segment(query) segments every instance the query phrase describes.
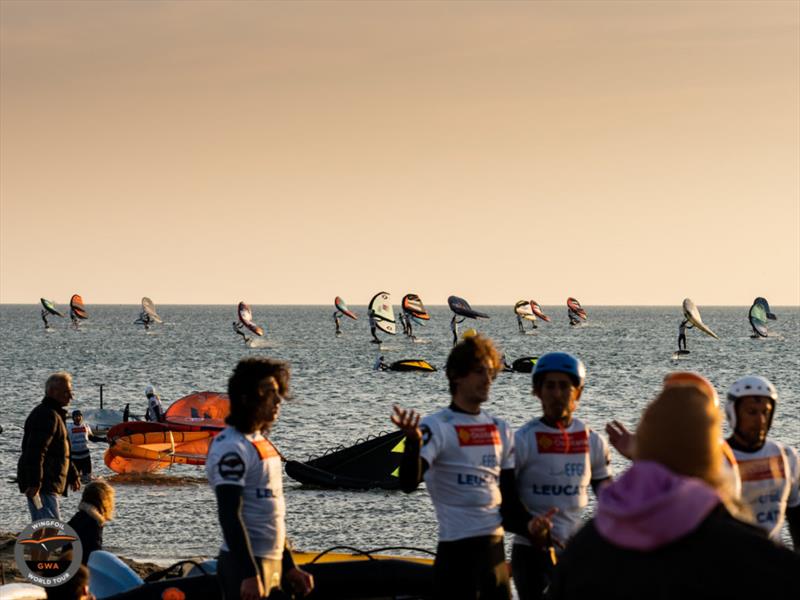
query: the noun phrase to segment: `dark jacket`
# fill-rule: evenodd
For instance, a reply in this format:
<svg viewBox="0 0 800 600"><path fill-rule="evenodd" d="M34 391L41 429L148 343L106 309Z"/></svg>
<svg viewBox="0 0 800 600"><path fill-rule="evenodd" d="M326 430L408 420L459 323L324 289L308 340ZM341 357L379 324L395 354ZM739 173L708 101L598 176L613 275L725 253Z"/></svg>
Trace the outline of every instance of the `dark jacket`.
<svg viewBox="0 0 800 600"><path fill-rule="evenodd" d="M634 599L717 598L769 598L773 600L784 598L800 599L800 556L769 541L761 530L734 519L722 505L718 505L692 532L677 540L651 551L630 550L614 545L599 533L593 519L571 540L555 571L548 597L554 600L597 598Z"/></svg>
<svg viewBox="0 0 800 600"><path fill-rule="evenodd" d="M90 555L93 551L102 549L103 542L102 537L103 529L97 519L84 510L78 510L68 523L75 531L81 542L82 550L82 564L87 564Z"/></svg>
<svg viewBox="0 0 800 600"><path fill-rule="evenodd" d="M78 473L70 461L70 443L66 425L66 411L53 399L46 397L31 412L25 422L22 443L22 452L18 463L17 478L20 491L24 493L27 488L39 486L42 494L66 495L68 484L78 479Z"/></svg>

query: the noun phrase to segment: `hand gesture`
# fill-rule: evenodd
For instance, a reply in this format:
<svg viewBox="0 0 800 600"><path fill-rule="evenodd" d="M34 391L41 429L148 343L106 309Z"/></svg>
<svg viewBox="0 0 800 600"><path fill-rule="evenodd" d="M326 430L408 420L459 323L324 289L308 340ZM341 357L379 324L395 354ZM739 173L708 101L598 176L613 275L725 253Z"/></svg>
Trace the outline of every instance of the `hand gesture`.
<svg viewBox="0 0 800 600"><path fill-rule="evenodd" d="M619 421L613 420L606 425L605 430L609 438L610 443L624 458L632 459L635 447L636 436L632 433Z"/></svg>
<svg viewBox="0 0 800 600"><path fill-rule="evenodd" d="M403 431L408 439L412 440L421 441L422 435L419 427L420 415L411 409L405 410L394 404L393 408L394 413L391 417L392 422Z"/></svg>

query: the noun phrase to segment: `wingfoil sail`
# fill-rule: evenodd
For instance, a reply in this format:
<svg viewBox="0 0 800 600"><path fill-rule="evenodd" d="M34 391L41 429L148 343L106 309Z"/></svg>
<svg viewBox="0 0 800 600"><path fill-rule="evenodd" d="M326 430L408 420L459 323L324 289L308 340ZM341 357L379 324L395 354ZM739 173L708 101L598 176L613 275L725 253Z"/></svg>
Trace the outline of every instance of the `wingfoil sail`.
<svg viewBox="0 0 800 600"><path fill-rule="evenodd" d="M474 310L465 299L455 296L450 296L448 299L448 305L451 311L455 313L456 315L468 318L489 318L488 314Z"/></svg>
<svg viewBox="0 0 800 600"><path fill-rule="evenodd" d="M251 308L243 301L241 301L238 306L238 316L241 323L257 336L264 336L264 329L253 322Z"/></svg>
<svg viewBox="0 0 800 600"><path fill-rule="evenodd" d="M158 323L162 323L162 320L158 314L157 314L154 302L148 297L143 297L141 302L142 308L142 316L147 315L151 321Z"/></svg>
<svg viewBox="0 0 800 600"><path fill-rule="evenodd" d="M56 316L63 317L64 315L56 309L55 304L51 301L44 298L40 298L41 303L43 307L48 313Z"/></svg>
<svg viewBox="0 0 800 600"><path fill-rule="evenodd" d="M550 318L544 314L539 303L534 300L530 300L530 304L533 314L535 315L544 321L549 322Z"/></svg>
<svg viewBox="0 0 800 600"><path fill-rule="evenodd" d="M515 303L514 310L515 314L526 320L534 321L538 318L534 314L531 305L529 301L525 300L520 300Z"/></svg>
<svg viewBox="0 0 800 600"><path fill-rule="evenodd" d="M384 332L392 335L396 335L396 323L390 294L386 292L380 292L372 298L369 304L369 309L372 311L376 327Z"/></svg>
<svg viewBox="0 0 800 600"><path fill-rule="evenodd" d="M685 317L694 327L712 337L716 339L719 339L716 333L713 332L708 326L703 323L699 310L693 301L689 298L685 298L682 304L683 312Z"/></svg>
<svg viewBox="0 0 800 600"><path fill-rule="evenodd" d="M421 320L425 321L430 319L430 316L423 304L421 298L415 294L406 294L402 300L402 307L403 311L413 317L418 322Z"/></svg>
<svg viewBox="0 0 800 600"><path fill-rule="evenodd" d="M79 319L88 319L88 314L84 305L84 302L82 298L79 294L74 294L71 298L70 303L71 315Z"/></svg>
<svg viewBox="0 0 800 600"><path fill-rule="evenodd" d="M585 320L588 318L586 312L582 307L580 303L577 299L571 297L567 299L567 307L582 319Z"/></svg>
<svg viewBox="0 0 800 600"><path fill-rule="evenodd" d="M344 300L340 297L336 296L334 303L336 309L344 315L354 320L357 320L357 315L349 310Z"/></svg>
<svg viewBox="0 0 800 600"><path fill-rule="evenodd" d="M387 489L399 489L399 467L403 452L405 436L401 430L360 441L350 447L327 453L320 457L303 462L286 461L286 474L304 484L333 488L358 489L380 488Z"/></svg>
<svg viewBox="0 0 800 600"><path fill-rule="evenodd" d="M749 312L749 321L754 331L759 336L764 337L768 337L768 320L775 320L776 316L771 311L767 300L763 297L759 297L754 300Z"/></svg>

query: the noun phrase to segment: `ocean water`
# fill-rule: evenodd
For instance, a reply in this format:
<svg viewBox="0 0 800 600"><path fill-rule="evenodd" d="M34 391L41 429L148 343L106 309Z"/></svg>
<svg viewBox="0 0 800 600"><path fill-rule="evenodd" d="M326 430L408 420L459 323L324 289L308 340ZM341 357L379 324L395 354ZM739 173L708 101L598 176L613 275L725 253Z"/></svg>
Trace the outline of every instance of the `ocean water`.
<svg viewBox="0 0 800 600"><path fill-rule="evenodd" d="M432 306L429 324L415 327L418 343L397 335L378 347L370 342L364 307L352 307L362 318L357 321L342 319L343 336L333 334L332 307L253 306L255 320L267 330L257 347L248 349L232 331L235 306L159 306L165 323L146 332L133 324L139 306L87 306L91 317L75 332L65 319L51 318L55 330L44 332L37 305L4 305L0 307L0 437L0 530L17 531L29 522L26 505L14 482L24 419L43 394L43 382L52 371L66 370L74 375L75 408L98 408L99 385L103 383L106 408L121 408L129 402L133 413L145 412L144 386L154 384L166 405L194 390L224 391L232 367L243 356L264 355L288 361L292 366L293 399L284 405L272 439L286 457L302 460L335 446L348 445L365 436L391 430L390 414L394 403L428 414L448 404L447 381L442 371L430 374L377 372L371 368L380 350L388 362L405 358L422 358L442 369L451 345L448 308ZM680 307L587 307L591 319L579 328L569 328L564 307L543 307L554 319L531 334L520 335L511 307L482 307L492 319L468 323L494 339L510 360L555 350L577 353L588 365L587 386L576 415L599 430L613 417L634 428L642 410L659 388L663 375L674 370L696 370L711 379L723 398L726 388L739 376L751 373L766 375L779 387L780 399L770 438L795 446L800 446L800 308L773 307L778 316L767 339L751 340L746 307L701 307L704 321L720 335L719 342L692 329L688 334L689 357L672 361L681 314ZM178 466L146 479L127 479L107 470L102 460L104 445L92 445L95 474L107 477L117 488L117 518L106 527L104 539L107 549L129 557L166 562L182 557L214 555L221 541L213 497L201 467ZM339 544L367 549L391 546L411 546L434 551L436 542L436 519L424 485L414 494L379 491L354 492L307 489L286 477L287 527L296 548L319 551ZM538 403L530 394L530 375L502 373L494 385L486 409L517 426L540 414ZM72 495L62 503L62 517L67 518L75 511L79 497ZM618 474L629 464L612 450L612 466Z"/></svg>

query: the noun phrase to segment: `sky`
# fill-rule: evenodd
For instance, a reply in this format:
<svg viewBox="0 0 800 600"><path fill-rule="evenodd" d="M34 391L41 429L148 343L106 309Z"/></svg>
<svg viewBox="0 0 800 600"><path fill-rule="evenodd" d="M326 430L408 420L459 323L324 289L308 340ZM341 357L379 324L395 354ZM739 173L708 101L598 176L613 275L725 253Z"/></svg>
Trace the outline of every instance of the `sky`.
<svg viewBox="0 0 800 600"><path fill-rule="evenodd" d="M712 2L96 2L0 0L0 303L36 303L41 296L62 304L79 292L87 304L134 304L147 295L158 304L329 304L339 294L351 305L365 305L377 291L418 294L429 305L444 304L451 293L476 305L501 305L534 298L544 305L562 305L569 295L591 305L678 305L689 296L699 305L748 305L759 295L776 305L800 305L800 1Z"/></svg>

